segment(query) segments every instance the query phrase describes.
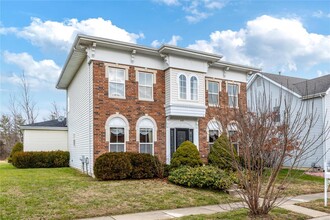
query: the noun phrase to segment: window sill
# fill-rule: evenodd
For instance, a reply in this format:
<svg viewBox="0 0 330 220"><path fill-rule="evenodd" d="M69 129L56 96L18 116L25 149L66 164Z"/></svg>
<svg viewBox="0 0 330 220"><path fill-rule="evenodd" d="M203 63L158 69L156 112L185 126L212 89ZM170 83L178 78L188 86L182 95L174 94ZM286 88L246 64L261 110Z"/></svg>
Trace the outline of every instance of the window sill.
<svg viewBox="0 0 330 220"><path fill-rule="evenodd" d="M122 97L114 96L110 96L107 98L116 99L126 99L126 97Z"/></svg>

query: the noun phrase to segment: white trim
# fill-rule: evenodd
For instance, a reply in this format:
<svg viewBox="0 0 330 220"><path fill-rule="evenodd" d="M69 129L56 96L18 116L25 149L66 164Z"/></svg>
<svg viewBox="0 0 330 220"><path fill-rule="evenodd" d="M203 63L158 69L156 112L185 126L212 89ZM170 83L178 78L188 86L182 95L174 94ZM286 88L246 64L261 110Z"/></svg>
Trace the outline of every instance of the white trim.
<svg viewBox="0 0 330 220"><path fill-rule="evenodd" d="M183 73L181 73L181 72L177 74L178 90L178 100L183 100L187 101L188 99L188 86L187 81L188 77L187 74ZM180 79L181 75L185 76L186 86L186 96L185 100L184 98L181 98L181 90Z"/></svg>
<svg viewBox="0 0 330 220"><path fill-rule="evenodd" d="M136 127L136 141L140 142L139 137L139 128L141 128L139 125L140 124L142 120L146 119L150 120L153 124L153 127L149 127L154 129L153 138L154 142L158 141L157 140L157 132L158 130L156 121L151 117L147 115L141 117L137 120ZM148 127L143 127L143 128L147 128Z"/></svg>
<svg viewBox="0 0 330 220"><path fill-rule="evenodd" d="M267 77L262 74L258 73L256 73L253 78L252 77L250 81L249 81L247 85L247 88L248 90L253 83L257 77L258 76L270 82L280 88L288 92L289 92L299 98L301 98L301 95L300 95L296 93L284 86L279 84L279 83L276 82Z"/></svg>
<svg viewBox="0 0 330 220"><path fill-rule="evenodd" d="M238 109L239 107L239 101L240 87L240 83L228 81L226 81L226 90L228 101L228 107L230 108L234 108ZM228 89L229 85L237 85L238 87L238 91L237 95L233 95L229 96ZM230 106L229 99L229 97L233 97L235 98L236 96L237 100L237 106Z"/></svg>
<svg viewBox="0 0 330 220"><path fill-rule="evenodd" d="M135 68L136 80L134 81L138 82L138 76L139 72L153 73L151 74L153 74L153 84L156 84L156 80L157 70L153 70L146 68L148 67L143 68L137 67L133 67Z"/></svg>
<svg viewBox="0 0 330 220"><path fill-rule="evenodd" d="M206 86L207 90L206 88L208 99L209 97L209 88L208 83L211 82L218 83L218 104L210 104L209 99L208 100L208 106L213 107L220 107L220 99L221 85L222 81L220 80L211 80L207 79L206 82ZM211 93L214 94L216 93Z"/></svg>
<svg viewBox="0 0 330 220"><path fill-rule="evenodd" d="M193 74L191 74L189 78L189 98L188 100L195 102L199 102L199 80L197 75ZM196 81L196 85L197 93L196 92L197 99L195 100L192 99L191 86L191 80L194 76L195 77L197 82Z"/></svg>
<svg viewBox="0 0 330 220"><path fill-rule="evenodd" d="M47 130L62 131L68 130L68 127L55 127L39 126L20 126L20 129L23 130Z"/></svg>
<svg viewBox="0 0 330 220"><path fill-rule="evenodd" d="M106 68L105 75L106 73L106 78L108 78L108 96L109 98L122 99L126 99L126 82L128 79L128 67L126 66L118 65L114 66L111 64L105 64ZM112 82L110 81L109 72L111 68L117 70L121 69L122 70L124 71L124 79L123 86L124 84L123 92L124 92L123 96L117 96L111 95L110 90L110 83L122 84L123 83L116 82Z"/></svg>
<svg viewBox="0 0 330 220"><path fill-rule="evenodd" d="M110 127L109 125L111 120L115 118L119 118L123 120L126 124L125 131L124 130L125 134L125 141L129 141L129 123L127 119L122 115L117 112L117 113L110 116L106 121L105 125L106 137L106 141L110 143Z"/></svg>
<svg viewBox="0 0 330 220"><path fill-rule="evenodd" d="M137 74L136 76L138 84L138 99L144 101L154 101L154 94L153 96L154 90L154 84L155 84L154 82L155 74L154 74L150 72L137 71L136 74ZM140 88L139 75L140 73L147 74L151 74L152 78L152 82L153 80L151 87L151 97L150 99L146 98L141 98L140 95ZM143 87L150 88L150 86L143 85Z"/></svg>
<svg viewBox="0 0 330 220"><path fill-rule="evenodd" d="M106 63L104 64L105 66L105 77L108 78L109 78L108 68L109 70L109 68L113 68L124 69L125 71L125 80L129 80L128 71L129 73L129 66L123 65L116 63L117 64L110 63Z"/></svg>

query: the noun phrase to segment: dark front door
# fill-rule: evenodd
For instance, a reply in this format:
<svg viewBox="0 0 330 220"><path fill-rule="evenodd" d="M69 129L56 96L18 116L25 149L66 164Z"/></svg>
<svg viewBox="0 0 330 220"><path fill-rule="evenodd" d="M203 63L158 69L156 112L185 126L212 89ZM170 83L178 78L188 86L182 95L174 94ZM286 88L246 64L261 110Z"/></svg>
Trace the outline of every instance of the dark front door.
<svg viewBox="0 0 330 220"><path fill-rule="evenodd" d="M193 142L193 129L177 128L172 128L170 132L171 144L170 149L171 159L173 155L173 154L176 150L184 141L188 140L192 142Z"/></svg>
<svg viewBox="0 0 330 220"><path fill-rule="evenodd" d="M189 140L189 129L176 129L176 148L178 148L184 141Z"/></svg>

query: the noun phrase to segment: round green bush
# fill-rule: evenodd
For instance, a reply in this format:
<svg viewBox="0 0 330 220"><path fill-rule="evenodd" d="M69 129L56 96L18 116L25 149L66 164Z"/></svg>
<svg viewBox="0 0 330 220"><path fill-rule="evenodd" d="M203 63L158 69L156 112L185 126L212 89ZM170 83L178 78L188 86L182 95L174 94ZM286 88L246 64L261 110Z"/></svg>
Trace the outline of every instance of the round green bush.
<svg viewBox="0 0 330 220"><path fill-rule="evenodd" d="M202 165L202 161L199 152L197 148L193 143L189 141L186 141L182 143L173 155L173 157L171 160L171 166L172 168L176 168L182 166L188 166L193 167Z"/></svg>
<svg viewBox="0 0 330 220"><path fill-rule="evenodd" d="M154 178L157 174L157 166L159 162L157 157L154 156L149 154L143 153L125 153L129 156L130 162L132 166L132 170L130 176L133 179L137 179Z"/></svg>
<svg viewBox="0 0 330 220"><path fill-rule="evenodd" d="M220 169L229 170L235 170L233 166L233 158L239 162L239 159L235 150L231 145L226 135L227 134L222 134L214 143L212 147L208 156L208 160L209 164L219 167ZM234 152L234 155L232 155L231 150L235 151Z"/></svg>
<svg viewBox="0 0 330 220"><path fill-rule="evenodd" d="M118 180L127 178L131 175L132 169L132 167L129 156L125 153L119 152L112 152L103 154L96 159L94 166L94 173L97 179L102 180Z"/></svg>
<svg viewBox="0 0 330 220"><path fill-rule="evenodd" d="M13 147L9 157L8 160L9 163L12 163L13 157L13 155L17 152L23 152L23 144L21 142L17 142Z"/></svg>
<svg viewBox="0 0 330 220"><path fill-rule="evenodd" d="M225 190L231 187L234 182L231 175L225 171L213 166L209 166L191 167L185 166L177 169L171 172L168 180L176 184L191 187L205 188L221 190Z"/></svg>

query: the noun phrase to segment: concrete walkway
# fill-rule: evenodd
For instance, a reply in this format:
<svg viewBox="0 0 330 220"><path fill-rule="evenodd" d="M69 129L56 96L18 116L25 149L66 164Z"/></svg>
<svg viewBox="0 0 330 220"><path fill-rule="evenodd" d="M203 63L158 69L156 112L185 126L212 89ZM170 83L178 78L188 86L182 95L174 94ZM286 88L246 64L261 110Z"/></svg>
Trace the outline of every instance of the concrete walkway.
<svg viewBox="0 0 330 220"><path fill-rule="evenodd" d="M212 205L196 207L183 208L167 210L162 210L147 212L136 213L110 216L102 217L88 218L88 220L158 220L171 219L180 217L185 216L203 214L212 214L220 212L225 212L244 207L244 203L238 202L236 203L224 204L216 205ZM318 211L295 205L295 203L307 202L318 199L323 199L324 193L318 193L316 194L301 195L291 198L287 198L280 200L279 205L282 208L299 213L304 214L311 217L311 219L318 220L330 220L330 214L323 212Z"/></svg>

